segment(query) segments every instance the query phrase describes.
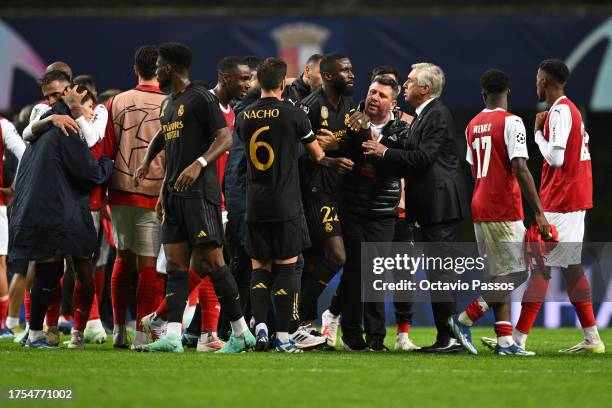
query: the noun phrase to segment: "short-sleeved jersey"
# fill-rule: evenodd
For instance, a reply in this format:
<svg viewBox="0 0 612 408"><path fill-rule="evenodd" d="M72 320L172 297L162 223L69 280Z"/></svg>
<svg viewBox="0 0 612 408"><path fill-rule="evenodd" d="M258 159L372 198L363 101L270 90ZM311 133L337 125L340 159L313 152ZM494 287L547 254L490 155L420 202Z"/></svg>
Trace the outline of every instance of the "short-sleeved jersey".
<svg viewBox="0 0 612 408"><path fill-rule="evenodd" d="M475 184L472 200L472 217L474 222L509 221L523 220L523 213L521 191L511 165L512 159L518 157L527 159L526 132L521 118L501 109L490 110L485 109L471 120L466 129L467 150L466 159L471 165Z"/></svg>
<svg viewBox="0 0 612 408"><path fill-rule="evenodd" d="M240 138L244 141L247 160L247 201L246 222L274 222L295 219L302 214L298 161L299 157L298 143L308 144L316 140L309 121L304 112L290 103L273 98L261 98L240 113L237 119L236 130Z"/></svg>
<svg viewBox="0 0 612 408"><path fill-rule="evenodd" d="M220 129L227 127L225 119L221 112L217 99L205 88L192 83L182 92L177 95L169 95L162 103L161 107L160 120L165 141L166 163L166 184L164 188L170 191L174 191L174 185L181 172L209 149L213 141L214 134ZM202 197L217 205L221 204L220 188L215 163L209 163L201 172L199 176L186 192L176 193L186 197Z"/></svg>
<svg viewBox="0 0 612 408"><path fill-rule="evenodd" d="M331 104L324 89L322 88L303 99L301 103L301 107L307 115L312 128L315 133L320 129L327 129L331 131L337 139L341 139L345 138L349 130L348 125L349 117L354 107L353 98L341 95L337 108ZM333 169L314 164L309 160L301 160L301 176L306 188L306 192L322 192L334 195L338 193L340 185L343 177ZM336 151L330 151L325 154L330 157L337 157L340 153Z"/></svg>
<svg viewBox="0 0 612 408"><path fill-rule="evenodd" d="M589 209L593 207L592 194L592 170L589 143L589 136L585 129L580 112L576 107L567 97L563 96L552 105L547 114L544 127L544 138L554 147L565 148L563 164L558 168L553 168L544 160L541 180L540 193L542 204L545 211L564 213Z"/></svg>

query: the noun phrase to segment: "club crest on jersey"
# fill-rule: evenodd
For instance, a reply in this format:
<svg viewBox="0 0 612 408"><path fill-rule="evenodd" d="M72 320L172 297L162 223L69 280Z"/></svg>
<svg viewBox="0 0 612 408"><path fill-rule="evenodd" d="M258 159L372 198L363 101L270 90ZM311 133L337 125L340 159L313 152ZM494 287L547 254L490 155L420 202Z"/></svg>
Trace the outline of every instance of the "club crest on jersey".
<svg viewBox="0 0 612 408"><path fill-rule="evenodd" d="M345 115L345 121L344 119L345 126L348 126L349 124L349 115L347 112Z"/></svg>
<svg viewBox="0 0 612 408"><path fill-rule="evenodd" d="M327 222L326 224L325 222L325 226L324 228L327 233L331 233L333 230L333 225L332 227L331 223Z"/></svg>
<svg viewBox="0 0 612 408"><path fill-rule="evenodd" d="M322 119L325 120L329 117L329 112L327 107L322 105L320 113Z"/></svg>
<svg viewBox="0 0 612 408"><path fill-rule="evenodd" d="M178 109L177 114L178 116L182 116L184 113L184 106L185 105L181 104Z"/></svg>

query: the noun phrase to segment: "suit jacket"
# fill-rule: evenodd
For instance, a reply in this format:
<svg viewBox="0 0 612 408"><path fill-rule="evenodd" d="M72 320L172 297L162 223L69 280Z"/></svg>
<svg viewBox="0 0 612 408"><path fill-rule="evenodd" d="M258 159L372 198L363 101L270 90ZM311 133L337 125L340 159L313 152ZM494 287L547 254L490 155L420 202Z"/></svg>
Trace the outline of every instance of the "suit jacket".
<svg viewBox="0 0 612 408"><path fill-rule="evenodd" d="M459 165L455 141L455 125L451 114L438 98L429 103L411 125L410 132L403 149L388 149L383 158L384 163L395 168L405 179L406 217L423 225L461 221L465 214L465 188Z"/></svg>

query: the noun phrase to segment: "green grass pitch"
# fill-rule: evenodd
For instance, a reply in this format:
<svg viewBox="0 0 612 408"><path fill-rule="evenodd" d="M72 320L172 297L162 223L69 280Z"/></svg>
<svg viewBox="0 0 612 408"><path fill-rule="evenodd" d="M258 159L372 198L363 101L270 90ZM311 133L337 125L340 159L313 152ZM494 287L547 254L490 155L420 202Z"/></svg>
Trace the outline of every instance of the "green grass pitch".
<svg viewBox="0 0 612 408"><path fill-rule="evenodd" d="M196 353L191 349L182 354L148 354L112 349L109 339L105 345L88 345L85 350L28 350L8 341L0 341L0 406L113 407L225 408L234 407L429 407L451 406L456 407L608 407L612 406L612 354L594 355L562 355L556 351L581 341L581 331L577 329L537 330L532 331L527 347L537 352L537 356L524 358L496 356L479 344L479 355L426 355L414 353L388 353L310 352L299 355L283 355L275 353L245 353L237 355L217 355ZM74 388L74 399L69 402L22 401L11 403L6 400L7 388ZM419 345L428 345L434 337L434 329L413 328L410 337ZM474 337L493 336L492 329L474 329ZM612 338L612 328L601 331L603 342ZM386 344L392 349L395 332L390 328Z"/></svg>

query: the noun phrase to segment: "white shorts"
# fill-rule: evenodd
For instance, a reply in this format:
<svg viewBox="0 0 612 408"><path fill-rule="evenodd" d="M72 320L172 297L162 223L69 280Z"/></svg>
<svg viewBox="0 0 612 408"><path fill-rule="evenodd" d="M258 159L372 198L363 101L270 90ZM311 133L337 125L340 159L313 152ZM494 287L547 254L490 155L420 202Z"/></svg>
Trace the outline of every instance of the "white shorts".
<svg viewBox="0 0 612 408"><path fill-rule="evenodd" d="M581 264L582 244L584 237L584 223L586 210L566 213L544 212L544 214L548 222L557 228L559 235L559 244L552 250L550 254L544 257L545 266L556 267L561 267L565 268L570 265L576 265Z"/></svg>
<svg viewBox="0 0 612 408"><path fill-rule="evenodd" d="M114 239L118 250L128 250L138 256L157 257L160 246L160 224L157 219L155 211L143 208L133 206L117 205L111 205L111 215Z"/></svg>
<svg viewBox="0 0 612 408"><path fill-rule="evenodd" d="M487 255L488 261L488 273L493 276L501 276L517 272L526 271L524 248L525 233L526 229L522 221L504 221L502 222L480 222L474 223L475 234L481 256Z"/></svg>
<svg viewBox="0 0 612 408"><path fill-rule="evenodd" d="M0 256L6 256L8 252L8 228L7 207L5 206L0 206Z"/></svg>

